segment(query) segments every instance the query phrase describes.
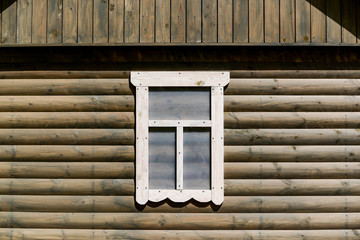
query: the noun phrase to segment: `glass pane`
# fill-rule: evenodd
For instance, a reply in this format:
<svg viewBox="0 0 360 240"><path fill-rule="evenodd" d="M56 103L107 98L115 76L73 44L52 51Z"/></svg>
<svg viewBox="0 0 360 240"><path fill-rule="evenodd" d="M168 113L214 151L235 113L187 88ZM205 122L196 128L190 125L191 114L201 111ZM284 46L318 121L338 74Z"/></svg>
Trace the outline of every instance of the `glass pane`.
<svg viewBox="0 0 360 240"><path fill-rule="evenodd" d="M149 91L149 114L150 120L210 120L210 88L150 88Z"/></svg>
<svg viewBox="0 0 360 240"><path fill-rule="evenodd" d="M210 128L185 128L184 131L184 161L183 159L184 177L183 181L184 183L184 189L210 189Z"/></svg>
<svg viewBox="0 0 360 240"><path fill-rule="evenodd" d="M175 189L175 167L176 157L175 128L150 128L149 135L149 189Z"/></svg>

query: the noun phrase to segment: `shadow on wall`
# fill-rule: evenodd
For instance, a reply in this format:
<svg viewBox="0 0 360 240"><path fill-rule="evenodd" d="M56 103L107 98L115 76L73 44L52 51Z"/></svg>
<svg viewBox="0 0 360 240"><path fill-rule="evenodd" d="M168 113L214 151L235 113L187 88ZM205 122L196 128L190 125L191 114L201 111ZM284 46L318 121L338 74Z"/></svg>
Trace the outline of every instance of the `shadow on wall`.
<svg viewBox="0 0 360 240"><path fill-rule="evenodd" d="M1 12L8 8L9 7L17 1L18 0L0 0L0 4L1 2L0 6Z"/></svg>
<svg viewBox="0 0 360 240"><path fill-rule="evenodd" d="M360 9L360 1L354 0L305 0L308 2L314 7L316 8L340 26L341 26L354 36L359 36L360 32L359 33L360 26L357 26L357 19L360 19L360 13L357 13L357 9ZM328 21L328 25L327 29L329 30L330 26Z"/></svg>

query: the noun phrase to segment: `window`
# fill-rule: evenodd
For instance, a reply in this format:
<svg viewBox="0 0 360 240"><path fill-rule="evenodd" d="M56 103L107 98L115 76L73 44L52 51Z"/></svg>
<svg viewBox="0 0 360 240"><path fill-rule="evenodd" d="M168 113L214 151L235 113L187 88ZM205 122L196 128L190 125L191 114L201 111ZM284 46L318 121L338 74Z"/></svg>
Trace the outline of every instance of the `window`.
<svg viewBox="0 0 360 240"><path fill-rule="evenodd" d="M136 88L136 201L140 204L146 204L147 201L158 202L167 198L175 202L184 202L192 198L200 202L207 202L211 201L219 206L223 201L224 189L223 162L224 154L223 147L224 143L223 134L223 88L229 81L229 72L131 72L131 82Z"/></svg>

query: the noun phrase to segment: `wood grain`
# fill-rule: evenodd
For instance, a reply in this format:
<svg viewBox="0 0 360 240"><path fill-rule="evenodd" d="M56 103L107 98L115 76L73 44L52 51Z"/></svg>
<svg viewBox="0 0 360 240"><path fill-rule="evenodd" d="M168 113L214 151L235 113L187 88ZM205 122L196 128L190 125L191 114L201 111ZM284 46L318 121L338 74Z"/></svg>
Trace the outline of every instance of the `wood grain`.
<svg viewBox="0 0 360 240"><path fill-rule="evenodd" d="M93 6L93 1L83 0L78 0L78 42L81 43L92 43L93 41L93 12L94 4Z"/></svg>
<svg viewBox="0 0 360 240"><path fill-rule="evenodd" d="M256 146L225 146L225 161L228 162L359 162L360 148L359 146L351 146L347 145L343 146L331 146L327 145L317 146L303 146L285 145L281 146L277 145L273 146Z"/></svg>
<svg viewBox="0 0 360 240"><path fill-rule="evenodd" d="M301 129L303 130L295 129L236 129L225 129L225 145L282 145L286 144L293 145L358 145L360 137L358 129Z"/></svg>
<svg viewBox="0 0 360 240"><path fill-rule="evenodd" d="M39 229L9 228L2 228L0 231L0 237L18 239L24 236L26 239L33 240L42 237L51 240L58 239L65 236L69 240L85 240L93 238L98 239L108 238L113 239L119 238L122 239L140 239L148 240L164 238L169 239L193 239L197 240L210 239L234 239L238 238L243 239L249 238L256 239L260 236L267 239L276 239L281 240L306 238L306 239L329 240L344 239L353 240L357 239L357 229L351 230L340 229L334 230L285 230L281 231L273 230L201 230L96 230L74 229Z"/></svg>
<svg viewBox="0 0 360 240"><path fill-rule="evenodd" d="M295 0L281 0L280 3L280 42L287 43L291 43L295 42Z"/></svg>
<svg viewBox="0 0 360 240"><path fill-rule="evenodd" d="M134 131L129 129L55 129L0 129L0 144L7 145L130 145L134 144Z"/></svg>
<svg viewBox="0 0 360 240"><path fill-rule="evenodd" d="M225 92L228 95L359 95L360 91L359 87L360 83L360 79L344 79L339 77L335 79L329 79L325 78L317 79L312 78L308 79L304 78L295 79L285 78L262 78L258 79L254 78L246 78L240 79L236 78L232 78Z"/></svg>
<svg viewBox="0 0 360 240"><path fill-rule="evenodd" d="M134 97L126 95L122 96L103 96L51 96L50 98L46 96L15 96L11 97L5 96L0 96L0 112L24 112L22 111L30 112L34 111L39 112L47 112L45 111L53 112L88 111L125 111L129 112L134 110Z"/></svg>
<svg viewBox="0 0 360 240"><path fill-rule="evenodd" d="M326 179L323 181L308 181L316 185L319 183L319 186L313 186L315 189L322 184L326 185L328 180L332 185L334 182L334 186L340 182L345 183L341 186L346 190L348 184L346 178L357 180L360 166L359 162L277 162L237 162L233 163L229 162L225 163L225 179L254 179L261 181L267 179L277 179L278 183L284 184L288 183L286 179L297 179ZM307 188L312 195L321 194L316 190L312 192L311 188ZM333 191L333 194L337 193L342 195L346 195L346 191L338 192ZM329 185L328 192L332 191L331 185ZM346 180L337 181L337 179L344 179ZM295 191L298 189L290 188ZM289 160L290 161L292 160L290 155ZM304 194L302 193L298 195Z"/></svg>
<svg viewBox="0 0 360 240"><path fill-rule="evenodd" d="M310 43L311 39L310 38L310 33L311 29L310 25L311 21L311 14L310 10L311 6L310 2L305 0L296 0L296 7L295 5L296 13L296 42L303 43Z"/></svg>
<svg viewBox="0 0 360 240"><path fill-rule="evenodd" d="M326 15L327 37L327 42L330 43L340 43L341 41L341 0L326 0Z"/></svg>
<svg viewBox="0 0 360 240"><path fill-rule="evenodd" d="M84 78L98 79L101 78L117 78L121 81L120 79L125 78L129 78L129 71L123 71L119 70L115 71L78 71L50 70L46 70L36 71L30 70L28 71L0 71L0 79L31 79L34 81L41 79L64 79L73 78L71 79Z"/></svg>
<svg viewBox="0 0 360 240"><path fill-rule="evenodd" d="M2 3L2 13L1 18L2 16L2 23L1 21L2 26L1 31L2 29L1 42L3 44L7 44L16 43L17 21L16 17L17 13L17 5L15 1L11 0L3 0Z"/></svg>
<svg viewBox="0 0 360 240"><path fill-rule="evenodd" d="M360 128L360 114L356 112L313 112L315 113L309 112L228 112L224 114L225 120L225 128L283 128L296 128L300 129L307 128Z"/></svg>
<svg viewBox="0 0 360 240"><path fill-rule="evenodd" d="M94 3L93 10L93 25L94 23L93 30L93 42L96 43L106 43L108 42L109 32L109 1L107 0L94 0L93 5Z"/></svg>
<svg viewBox="0 0 360 240"><path fill-rule="evenodd" d="M357 14L357 20L356 19L357 25L357 43L360 43L360 14ZM358 2L357 5L357 13L360 11L360 5Z"/></svg>
<svg viewBox="0 0 360 240"><path fill-rule="evenodd" d="M218 27L217 33L218 37L217 42L222 43L228 43L233 41L233 22L232 24L233 18L233 0L218 0L218 4L217 8L218 14L218 23L217 27Z"/></svg>
<svg viewBox="0 0 360 240"><path fill-rule="evenodd" d="M140 22L139 15L139 1L127 0L125 0L125 7L124 34L125 42L132 42L134 43L139 42L139 20Z"/></svg>
<svg viewBox="0 0 360 240"><path fill-rule="evenodd" d="M210 230L215 228L219 230L241 230L239 229L253 230L261 228L266 230L299 230L305 228L309 230L316 229L334 229L357 228L359 224L360 213L280 213L256 214L246 213L236 214L202 213L191 215L184 213L151 213L138 215L138 213L115 213L111 214L105 213L60 213L20 212L7 212L0 212L0 224L1 228L19 227L26 228L61 228L82 229L86 228L99 229L170 229L176 229L181 225L183 230ZM91 205L87 208L91 210Z"/></svg>
<svg viewBox="0 0 360 240"><path fill-rule="evenodd" d="M269 214L279 214L279 222L284 214L292 214L305 213L313 215L331 213L337 215L345 212L347 207L350 211L349 216L356 213L359 208L359 196L270 196L233 196L225 197L224 204L224 209L221 209L220 213L214 213L210 206L202 208L190 205L188 208L180 209L172 209L165 205L159 207L162 213L156 213L153 209L145 210L146 214L139 214L134 206L133 197L129 196L64 196L60 195L56 196L18 195L2 195L0 205L2 212L0 212L0 226L7 228L5 211L10 211L12 207L15 216L21 213L25 216L35 216L41 212L53 212L54 215L70 212L75 215L86 215L86 213L92 213L106 219L115 216L115 219L120 218L115 222L126 225L126 229L144 229L141 225L135 226L127 225L128 222L124 221L126 217L132 221L149 215L156 218L156 214L167 216L178 215L183 215L182 220L199 217L204 213L210 217L214 215L212 220L216 221L217 216L222 217L228 217L238 213L256 215L262 213L264 217ZM184 230L191 228L179 221L177 225ZM75 217L71 224L81 224L83 220ZM157 229L162 225L158 226L155 221L147 220L155 223L146 227ZM206 228L199 225L190 227L193 229L201 229ZM117 190L123 192L131 190L124 185L122 190ZM52 225L59 222L53 220L46 223ZM239 229L248 229L247 227L239 225ZM108 229L115 228L108 224ZM42 227L42 223L38 221L39 227ZM210 224L208 219L204 223ZM89 226L84 225L83 228L89 228ZM94 192L99 187L94 187ZM110 180L109 186L113 185ZM231 204L233 204L231 213ZM175 221L172 217L170 220ZM282 211L281 215L278 211ZM26 227L34 227L30 225Z"/></svg>
<svg viewBox="0 0 360 240"><path fill-rule="evenodd" d="M201 15L202 7L201 0L194 0L190 1L187 1L187 40L185 40L189 43L200 43L202 40L202 29L201 24L202 26L202 20Z"/></svg>
<svg viewBox="0 0 360 240"><path fill-rule="evenodd" d="M266 205L278 205L288 204L288 206L293 204L298 206L290 207L289 211L299 211L324 212L336 210L325 209L326 205L330 205L334 208L338 207L338 211L345 211L345 204L346 199L350 200L352 197L347 195L360 195L360 183L358 179L283 179L279 180L257 179L253 180L234 179L230 180L225 180L225 196L284 196L280 201L278 197L265 197L262 203L262 210L266 212ZM282 211L286 212L286 210L275 209L278 212ZM355 209L347 209L350 211L355 211ZM307 201L312 202L313 203L304 203ZM268 211L272 208L269 206ZM359 199L359 197L355 197L355 199ZM292 197L285 197L287 196L294 196ZM326 195L327 197L321 196ZM315 205L317 206L315 210Z"/></svg>
<svg viewBox="0 0 360 240"><path fill-rule="evenodd" d="M0 95L10 95L14 96L27 95L132 95L132 92L130 88L128 79L121 79L116 79L23 79L4 79L0 81Z"/></svg>
<svg viewBox="0 0 360 240"><path fill-rule="evenodd" d="M325 43L327 38L326 19L326 15L325 11L326 1L324 0L312 0L311 11L311 42L314 43Z"/></svg>
<svg viewBox="0 0 360 240"><path fill-rule="evenodd" d="M202 3L202 41L206 43L212 43L217 42L217 21L218 23L217 14L217 1L209 0L203 0Z"/></svg>
<svg viewBox="0 0 360 240"><path fill-rule="evenodd" d="M280 21L279 23L280 16L279 14L280 4L279 0L265 0L264 4L265 14L264 12L265 23L264 21L265 27L265 42L280 42L280 35L279 31L280 27Z"/></svg>
<svg viewBox="0 0 360 240"><path fill-rule="evenodd" d="M122 179L133 179L134 175L134 164L130 162L18 162L12 161L14 162L0 162L1 169L0 174L1 178L9 178L8 181L13 180L20 180L26 184L26 178L43 179L41 178L47 179L51 178L57 180L56 184L65 179L88 179L87 181L104 178L107 179L120 179L120 183ZM26 194L22 191L18 191L19 194ZM76 190L81 191L81 186ZM33 190L36 191L37 187Z"/></svg>
<svg viewBox="0 0 360 240"><path fill-rule="evenodd" d="M171 42L178 43L182 43L186 41L186 1L184 0L172 0L171 3Z"/></svg>
<svg viewBox="0 0 360 240"><path fill-rule="evenodd" d="M0 128L134 128L134 113L130 112L126 112L122 113L114 112L67 112L66 114L57 112L39 112L35 113L29 112L4 113L0 111Z"/></svg>
<svg viewBox="0 0 360 240"><path fill-rule="evenodd" d="M309 78L313 80L320 80L321 78L326 79L330 79L334 80L338 78L343 79L353 79L360 78L360 71L355 70L351 70L341 71L333 69L323 70L316 69L310 70L311 69L305 70L287 70L283 69L273 70L268 70L264 69L262 70L233 70L229 73L231 73L231 78L271 78L279 80L282 78L293 79L296 81L296 79L300 79Z"/></svg>
<svg viewBox="0 0 360 240"><path fill-rule="evenodd" d="M249 42L254 43L263 43L264 41L264 9L263 0L249 0Z"/></svg>
<svg viewBox="0 0 360 240"><path fill-rule="evenodd" d="M1 41L3 40L2 35L2 12L3 4L0 4L0 44L4 43Z"/></svg>
<svg viewBox="0 0 360 240"><path fill-rule="evenodd" d="M234 8L233 11L234 17L233 15L234 21L233 19L234 30L233 28L234 34L234 43L239 42L244 43L249 42L249 1L247 0L234 0L233 3Z"/></svg>
<svg viewBox="0 0 360 240"><path fill-rule="evenodd" d="M51 162L112 162L134 162L134 146L94 146L92 145L88 146L48 145L36 145L32 146L28 145L0 145L0 161L13 161L15 166L17 161L36 162L48 161Z"/></svg>
<svg viewBox="0 0 360 240"><path fill-rule="evenodd" d="M269 95L263 96L243 95L241 96L225 96L224 101L224 107L225 111L263 111L269 111L278 112L285 111L296 112L300 111L323 112L333 112L337 111L341 112L354 111L359 111L360 107L360 97L356 96L305 96L285 96Z"/></svg>
<svg viewBox="0 0 360 240"><path fill-rule="evenodd" d="M52 1L48 1L47 16L47 43L60 43L64 40L62 40L62 35L63 35L62 31L63 25L62 27L63 19L63 1L61 0L54 0Z"/></svg>
<svg viewBox="0 0 360 240"><path fill-rule="evenodd" d="M32 12L32 4L33 4L31 0L19 0L17 3L17 25L16 42L19 43L31 43L31 32Z"/></svg>
<svg viewBox="0 0 360 240"><path fill-rule="evenodd" d="M126 196L130 196L134 194L134 181L131 179L33 179L29 178L25 179L17 179L5 178L0 180L0 194L23 195L94 195L119 196L117 195Z"/></svg>
<svg viewBox="0 0 360 240"><path fill-rule="evenodd" d="M356 19L357 13L356 11L357 7L357 3L356 1L346 0L342 0L342 15L341 13L342 19L342 42L345 43L356 43L357 33L356 35L357 29L356 31L357 26Z"/></svg>
<svg viewBox="0 0 360 240"><path fill-rule="evenodd" d="M63 43L76 43L78 39L77 32L78 34L78 5L78 1L76 0L63 0L63 27L62 31L63 35Z"/></svg>
<svg viewBox="0 0 360 240"><path fill-rule="evenodd" d="M170 35L171 21L170 17L171 13L171 7L170 0L156 0L156 10L155 33L155 42L165 43L170 42Z"/></svg>
<svg viewBox="0 0 360 240"><path fill-rule="evenodd" d="M109 5L109 43L123 43L124 41L124 0L110 0Z"/></svg>
<svg viewBox="0 0 360 240"><path fill-rule="evenodd" d="M46 37L47 31L46 26L47 18L46 20L47 5L47 1L39 0L33 0L33 10L32 17L33 15L32 24L32 43L37 43L41 44L46 43Z"/></svg>
<svg viewBox="0 0 360 240"><path fill-rule="evenodd" d="M148 43L152 43L156 40L154 39L155 35L155 0L142 0L140 3L140 42Z"/></svg>

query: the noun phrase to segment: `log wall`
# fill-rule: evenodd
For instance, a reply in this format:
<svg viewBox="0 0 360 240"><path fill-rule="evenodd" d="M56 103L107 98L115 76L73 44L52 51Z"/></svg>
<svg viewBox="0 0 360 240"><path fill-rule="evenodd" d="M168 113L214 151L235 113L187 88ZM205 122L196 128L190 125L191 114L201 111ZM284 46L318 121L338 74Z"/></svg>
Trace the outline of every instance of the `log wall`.
<svg viewBox="0 0 360 240"><path fill-rule="evenodd" d="M307 44L355 44L359 43L360 31L359 33L360 19L358 15L360 4L355 0L184 0L15 0L2 0L0 7L0 45L27 44L43 45L48 44L63 44L67 45L88 44L147 44L151 43L194 44L202 43L207 44L227 44L231 43L238 44L290 43Z"/></svg>
<svg viewBox="0 0 360 240"><path fill-rule="evenodd" d="M249 78L248 72L232 72L230 84L225 91L225 200L221 207L192 201L182 204L175 204L169 201L139 206L134 202L134 96L127 72L72 73L54 72L3 72L0 81L0 239L158 239L163 237L173 239L358 239L360 226L360 151L359 80L355 78L344 78L338 71L336 76L312 79L324 74L305 72L287 74L273 72L256 73L257 78Z"/></svg>

